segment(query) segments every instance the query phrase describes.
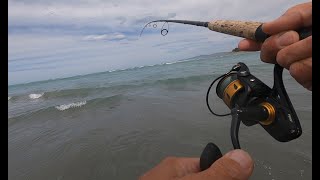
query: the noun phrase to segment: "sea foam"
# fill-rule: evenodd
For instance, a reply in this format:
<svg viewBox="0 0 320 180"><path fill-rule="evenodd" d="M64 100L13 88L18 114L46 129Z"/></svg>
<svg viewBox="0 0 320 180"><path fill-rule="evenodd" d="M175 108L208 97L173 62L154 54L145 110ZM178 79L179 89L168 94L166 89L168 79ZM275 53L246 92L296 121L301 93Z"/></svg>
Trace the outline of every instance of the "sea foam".
<svg viewBox="0 0 320 180"><path fill-rule="evenodd" d="M43 93L39 94L29 94L29 98L32 99L37 99L43 96L45 94Z"/></svg>
<svg viewBox="0 0 320 180"><path fill-rule="evenodd" d="M82 101L80 102L75 102L73 103L60 105L55 107L57 109L61 111L67 110L67 109L71 108L80 107L86 104L86 101Z"/></svg>

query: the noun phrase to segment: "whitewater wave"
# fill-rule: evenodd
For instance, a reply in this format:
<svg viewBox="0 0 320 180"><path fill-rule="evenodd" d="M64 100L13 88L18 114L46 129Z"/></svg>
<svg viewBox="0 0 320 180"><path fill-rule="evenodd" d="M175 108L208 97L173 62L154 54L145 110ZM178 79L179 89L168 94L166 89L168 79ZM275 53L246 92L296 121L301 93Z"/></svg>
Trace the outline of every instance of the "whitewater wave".
<svg viewBox="0 0 320 180"><path fill-rule="evenodd" d="M150 86L162 85L166 85L166 86L170 85L175 86L180 84L184 84L197 82L201 82L211 80L216 76L209 74L203 75L191 76L172 78L156 79L152 81L138 82L134 84L128 84L116 85L108 87L94 87L84 88L66 89L54 91L47 91L40 94L29 94L28 96L24 95L12 96L8 96L8 101L23 100L23 101L28 100L33 100L41 98L46 101L49 100L71 98L87 98L93 96L97 94L104 95L108 96L117 93L123 93L128 92L133 90Z"/></svg>
<svg viewBox="0 0 320 180"><path fill-rule="evenodd" d="M45 94L43 93L39 94L29 94L29 98L32 99L37 99L43 96Z"/></svg>
<svg viewBox="0 0 320 180"><path fill-rule="evenodd" d="M167 62L163 64L165 65L169 65L174 64L179 62Z"/></svg>
<svg viewBox="0 0 320 180"><path fill-rule="evenodd" d="M160 66L166 65L170 65L183 62L192 61L188 59L186 60L182 60L170 62L161 63L159 64L145 65L133 67L121 69L115 69L107 71L105 71L109 73L114 72L125 71L139 69L151 67Z"/></svg>
<svg viewBox="0 0 320 180"><path fill-rule="evenodd" d="M62 111L72 108L80 107L86 104L88 102L84 101L80 101L82 102L75 102L73 103L60 105L55 107L57 109L61 111Z"/></svg>

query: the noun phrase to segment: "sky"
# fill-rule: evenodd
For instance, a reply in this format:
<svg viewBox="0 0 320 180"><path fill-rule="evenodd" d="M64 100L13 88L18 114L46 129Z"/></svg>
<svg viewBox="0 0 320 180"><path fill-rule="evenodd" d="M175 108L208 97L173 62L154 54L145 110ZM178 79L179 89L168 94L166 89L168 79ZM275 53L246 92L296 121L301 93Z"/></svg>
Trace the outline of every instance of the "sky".
<svg viewBox="0 0 320 180"><path fill-rule="evenodd" d="M152 20L163 19L177 19L206 21L217 20L237 20L267 22L279 17L289 8L297 4L308 2L304 0L270 0L266 1L246 0L163 0L159 1L147 0L33 0L8 0L8 81L9 85L88 74L114 70L175 61L200 55L205 55L220 52L230 51L236 47L241 38L214 32L202 27L176 24L169 23L169 32L165 37L160 34L162 23L158 23L156 29L152 26L145 29L140 38L140 33L145 24Z"/></svg>

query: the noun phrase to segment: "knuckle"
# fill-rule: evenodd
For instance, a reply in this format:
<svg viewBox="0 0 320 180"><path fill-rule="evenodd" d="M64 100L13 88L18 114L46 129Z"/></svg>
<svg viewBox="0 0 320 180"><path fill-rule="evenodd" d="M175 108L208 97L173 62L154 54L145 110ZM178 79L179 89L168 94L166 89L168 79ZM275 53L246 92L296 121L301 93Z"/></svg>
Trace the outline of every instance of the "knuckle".
<svg viewBox="0 0 320 180"><path fill-rule="evenodd" d="M278 50L275 45L275 39L276 37L274 36L272 36L266 40L262 45L261 47L260 58L263 62L269 63L273 63L274 62L275 54Z"/></svg>
<svg viewBox="0 0 320 180"><path fill-rule="evenodd" d="M146 174L142 174L144 175L139 176L138 179L139 180L144 180L146 178Z"/></svg>
<svg viewBox="0 0 320 180"><path fill-rule="evenodd" d="M277 63L281 66L285 68L288 68L289 64L288 63L287 56L288 58L288 51L284 50L280 50L277 54L276 59Z"/></svg>
<svg viewBox="0 0 320 180"><path fill-rule="evenodd" d="M168 156L170 157L167 157L161 161L164 163L171 163L169 164L173 163L176 163L178 158L173 156Z"/></svg>
<svg viewBox="0 0 320 180"><path fill-rule="evenodd" d="M312 36L311 36L307 38L306 37L305 44L305 48L309 49L312 53Z"/></svg>
<svg viewBox="0 0 320 180"><path fill-rule="evenodd" d="M300 74L301 70L301 67L299 63L297 63L293 64L291 67L290 65L289 71L290 75L295 78L296 78L296 75Z"/></svg>
<svg viewBox="0 0 320 180"><path fill-rule="evenodd" d="M290 75L299 83L304 87L312 91L312 68L310 67L312 59L304 61L302 61L294 63L290 66L289 71Z"/></svg>
<svg viewBox="0 0 320 180"><path fill-rule="evenodd" d="M260 55L260 59L264 62L268 62L268 60L267 55L269 50L267 49L269 49L268 46L268 40L269 42L268 38L262 45Z"/></svg>
<svg viewBox="0 0 320 180"><path fill-rule="evenodd" d="M268 62L266 58L265 59L264 51L261 51L260 55L260 59L264 62L267 63Z"/></svg>
<svg viewBox="0 0 320 180"><path fill-rule="evenodd" d="M299 35L296 31L290 30L286 32L287 38L290 43L288 44L291 44L299 41Z"/></svg>
<svg viewBox="0 0 320 180"><path fill-rule="evenodd" d="M304 17L302 13L301 14L301 10L298 11L293 13L295 13L296 22L300 23L298 24L303 24L304 22Z"/></svg>

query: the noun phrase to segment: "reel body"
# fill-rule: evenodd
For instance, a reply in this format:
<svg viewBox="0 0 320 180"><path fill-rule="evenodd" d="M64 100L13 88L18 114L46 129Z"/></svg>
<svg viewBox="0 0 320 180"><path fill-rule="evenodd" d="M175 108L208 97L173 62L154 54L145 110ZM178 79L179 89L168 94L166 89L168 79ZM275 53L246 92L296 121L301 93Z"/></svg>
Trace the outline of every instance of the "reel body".
<svg viewBox="0 0 320 180"><path fill-rule="evenodd" d="M238 136L240 123L242 123L247 126L252 126L258 124L262 126L275 140L282 142L287 142L297 138L302 134L301 126L298 117L286 92L282 79L283 67L277 64L274 67L274 83L272 89L256 77L250 73L249 68L244 63L239 62L227 73L219 77L212 82L207 92L206 100L208 108L213 115L222 116L232 115L232 118L230 132L232 142L234 149L240 149L240 145ZM216 87L216 93L230 109L232 113L224 114L216 114L211 108L209 104L209 93L214 83L219 81ZM216 150L218 147L212 143L209 143L204 150L200 158L200 168L203 170L207 169L214 161L211 159L208 164L208 157L214 157L211 152L221 152ZM221 153L216 155L218 157L222 157Z"/></svg>
<svg viewBox="0 0 320 180"><path fill-rule="evenodd" d="M223 99L225 103L231 110L232 119L237 119L247 126L251 126L256 124L260 124L272 137L281 142L286 142L298 138L302 133L301 126L299 120L283 85L282 76L283 67L276 65L274 67L274 83L273 88L269 87L256 77L251 74L247 66L243 63L239 63L233 67L231 71L221 78L216 88L216 92L219 98ZM233 120L232 126L236 126L236 120ZM234 128L239 129L239 126ZM233 135L235 132L231 132Z"/></svg>

